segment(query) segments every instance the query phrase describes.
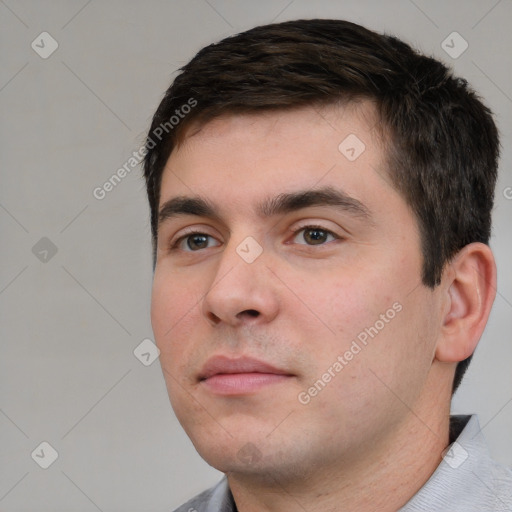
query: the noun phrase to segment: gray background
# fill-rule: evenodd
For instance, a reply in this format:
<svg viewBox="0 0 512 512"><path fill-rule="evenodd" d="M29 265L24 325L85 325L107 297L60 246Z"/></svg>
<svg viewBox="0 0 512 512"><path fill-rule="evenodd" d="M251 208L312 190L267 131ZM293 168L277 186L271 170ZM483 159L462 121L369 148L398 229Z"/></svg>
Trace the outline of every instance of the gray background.
<svg viewBox="0 0 512 512"><path fill-rule="evenodd" d="M511 147L512 135L512 4L511 0L411 1L242 1L214 0L160 1L82 0L38 1L2 0L0 4L1 64L0 68L1 150L0 223L2 246L0 277L0 320L2 345L0 363L0 511L169 511L221 477L199 458L170 409L159 363L145 366L132 353L143 339L152 338L149 316L151 278L150 229L143 180L137 166L101 201L92 195L140 147L151 116L175 71L204 45L257 24L303 17L344 18L403 38L448 63L471 82L495 112L502 135L503 154L496 200L493 245L499 269L498 293L491 318L465 382L454 400L454 412L478 412L494 458L505 464L512 465L512 346L510 339L512 312L511 233L512 199ZM453 59L440 45L455 30L470 44L465 53ZM58 43L58 49L45 60L31 48L33 40L46 52L51 41L38 36L46 30ZM32 453L45 440L59 453L56 461L46 470L37 465L52 456L47 448Z"/></svg>

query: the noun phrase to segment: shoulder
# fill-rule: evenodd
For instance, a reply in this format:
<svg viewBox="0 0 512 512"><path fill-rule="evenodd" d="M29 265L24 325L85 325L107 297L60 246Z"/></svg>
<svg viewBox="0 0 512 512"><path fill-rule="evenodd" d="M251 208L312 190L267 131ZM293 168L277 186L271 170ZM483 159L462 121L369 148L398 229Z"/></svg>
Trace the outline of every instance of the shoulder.
<svg viewBox="0 0 512 512"><path fill-rule="evenodd" d="M512 469L500 465L493 461L491 469L492 475L492 481L494 485L493 494L495 499L494 504L494 510L497 512L508 512L512 510Z"/></svg>
<svg viewBox="0 0 512 512"><path fill-rule="evenodd" d="M212 494L213 488L204 491L176 509L174 512L206 512L206 506L210 500Z"/></svg>
<svg viewBox="0 0 512 512"><path fill-rule="evenodd" d="M233 506L232 498L226 478L224 477L218 484L204 491L174 510L174 512L231 512L235 510Z"/></svg>
<svg viewBox="0 0 512 512"><path fill-rule="evenodd" d="M501 465L492 458L484 438L476 415L453 417L451 422L452 430L450 438L452 442L438 467L427 482L423 486L399 512L445 511L456 512L512 512L512 470Z"/></svg>
<svg viewBox="0 0 512 512"><path fill-rule="evenodd" d="M484 510L495 512L512 512L512 469L505 466L493 459L484 438L476 415L473 415L457 441L467 448L466 459L460 469L465 469L466 463L468 467L467 481L472 479L472 493L467 493L468 497L472 494L485 497L488 508L480 507Z"/></svg>

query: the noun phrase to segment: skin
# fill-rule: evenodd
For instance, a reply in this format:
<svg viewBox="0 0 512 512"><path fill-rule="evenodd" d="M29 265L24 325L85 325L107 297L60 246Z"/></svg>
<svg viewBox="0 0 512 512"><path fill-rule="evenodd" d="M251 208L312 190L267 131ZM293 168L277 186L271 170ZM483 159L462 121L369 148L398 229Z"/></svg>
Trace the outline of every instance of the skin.
<svg viewBox="0 0 512 512"><path fill-rule="evenodd" d="M240 512L272 511L361 510L397 511L420 489L438 465L447 446L451 389L456 363L472 353L483 330L495 294L495 265L488 246L471 243L445 268L442 283L433 290L421 283L422 258L417 220L401 195L391 185L386 172L385 144L374 129L377 118L371 102L315 109L311 107L284 112L225 116L189 130L182 144L172 152L163 174L160 204L180 195L205 197L217 206L220 219L184 214L160 223L152 301L152 323L170 399L176 415L201 456L213 466L226 474ZM199 380L200 369L211 356L221 354L233 357L248 355L287 371L290 376L250 393L226 396L213 392ZM315 206L262 219L256 212L255 204L281 193L315 189L327 186L340 190L364 204L371 217L356 216L329 206ZM373 338L336 373L332 368L361 332L374 325L395 303L402 307ZM352 162L337 147L351 133L365 143L365 151ZM243 260L236 249L250 235L264 250L251 264ZM331 368L330 380L306 405L297 399ZM182 238L189 228L208 236L198 248L195 237ZM314 243L307 225L322 226L321 243Z"/></svg>

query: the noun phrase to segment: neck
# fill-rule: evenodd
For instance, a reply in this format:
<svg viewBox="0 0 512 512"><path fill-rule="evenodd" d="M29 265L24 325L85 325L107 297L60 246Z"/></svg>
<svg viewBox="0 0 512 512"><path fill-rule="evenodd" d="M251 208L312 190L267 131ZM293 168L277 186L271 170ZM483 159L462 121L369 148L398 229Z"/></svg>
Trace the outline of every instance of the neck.
<svg viewBox="0 0 512 512"><path fill-rule="evenodd" d="M340 463L333 467L316 468L299 479L285 480L268 478L269 473L260 480L255 480L254 475L234 473L228 474L228 481L239 512L295 512L302 509L310 512L347 510L393 512L406 504L421 488L440 464L443 452L449 443L449 397L443 401L438 393L431 393L430 400L425 400L426 404L417 403L414 410L409 410L401 422L384 441L368 450L363 457L351 464ZM439 408L439 402L446 403L447 407Z"/></svg>

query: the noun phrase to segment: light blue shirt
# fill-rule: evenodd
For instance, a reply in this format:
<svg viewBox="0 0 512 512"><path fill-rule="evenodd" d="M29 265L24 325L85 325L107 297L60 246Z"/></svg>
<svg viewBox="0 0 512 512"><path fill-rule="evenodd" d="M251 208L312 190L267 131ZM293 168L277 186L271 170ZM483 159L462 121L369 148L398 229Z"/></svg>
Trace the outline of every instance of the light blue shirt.
<svg viewBox="0 0 512 512"><path fill-rule="evenodd" d="M512 512L512 470L499 465L491 458L476 415L471 416L452 416L451 421L452 428L458 435L455 442L451 444L443 460L430 478L405 506L396 512ZM225 476L216 486L200 494L179 508L174 512L238 512Z"/></svg>

